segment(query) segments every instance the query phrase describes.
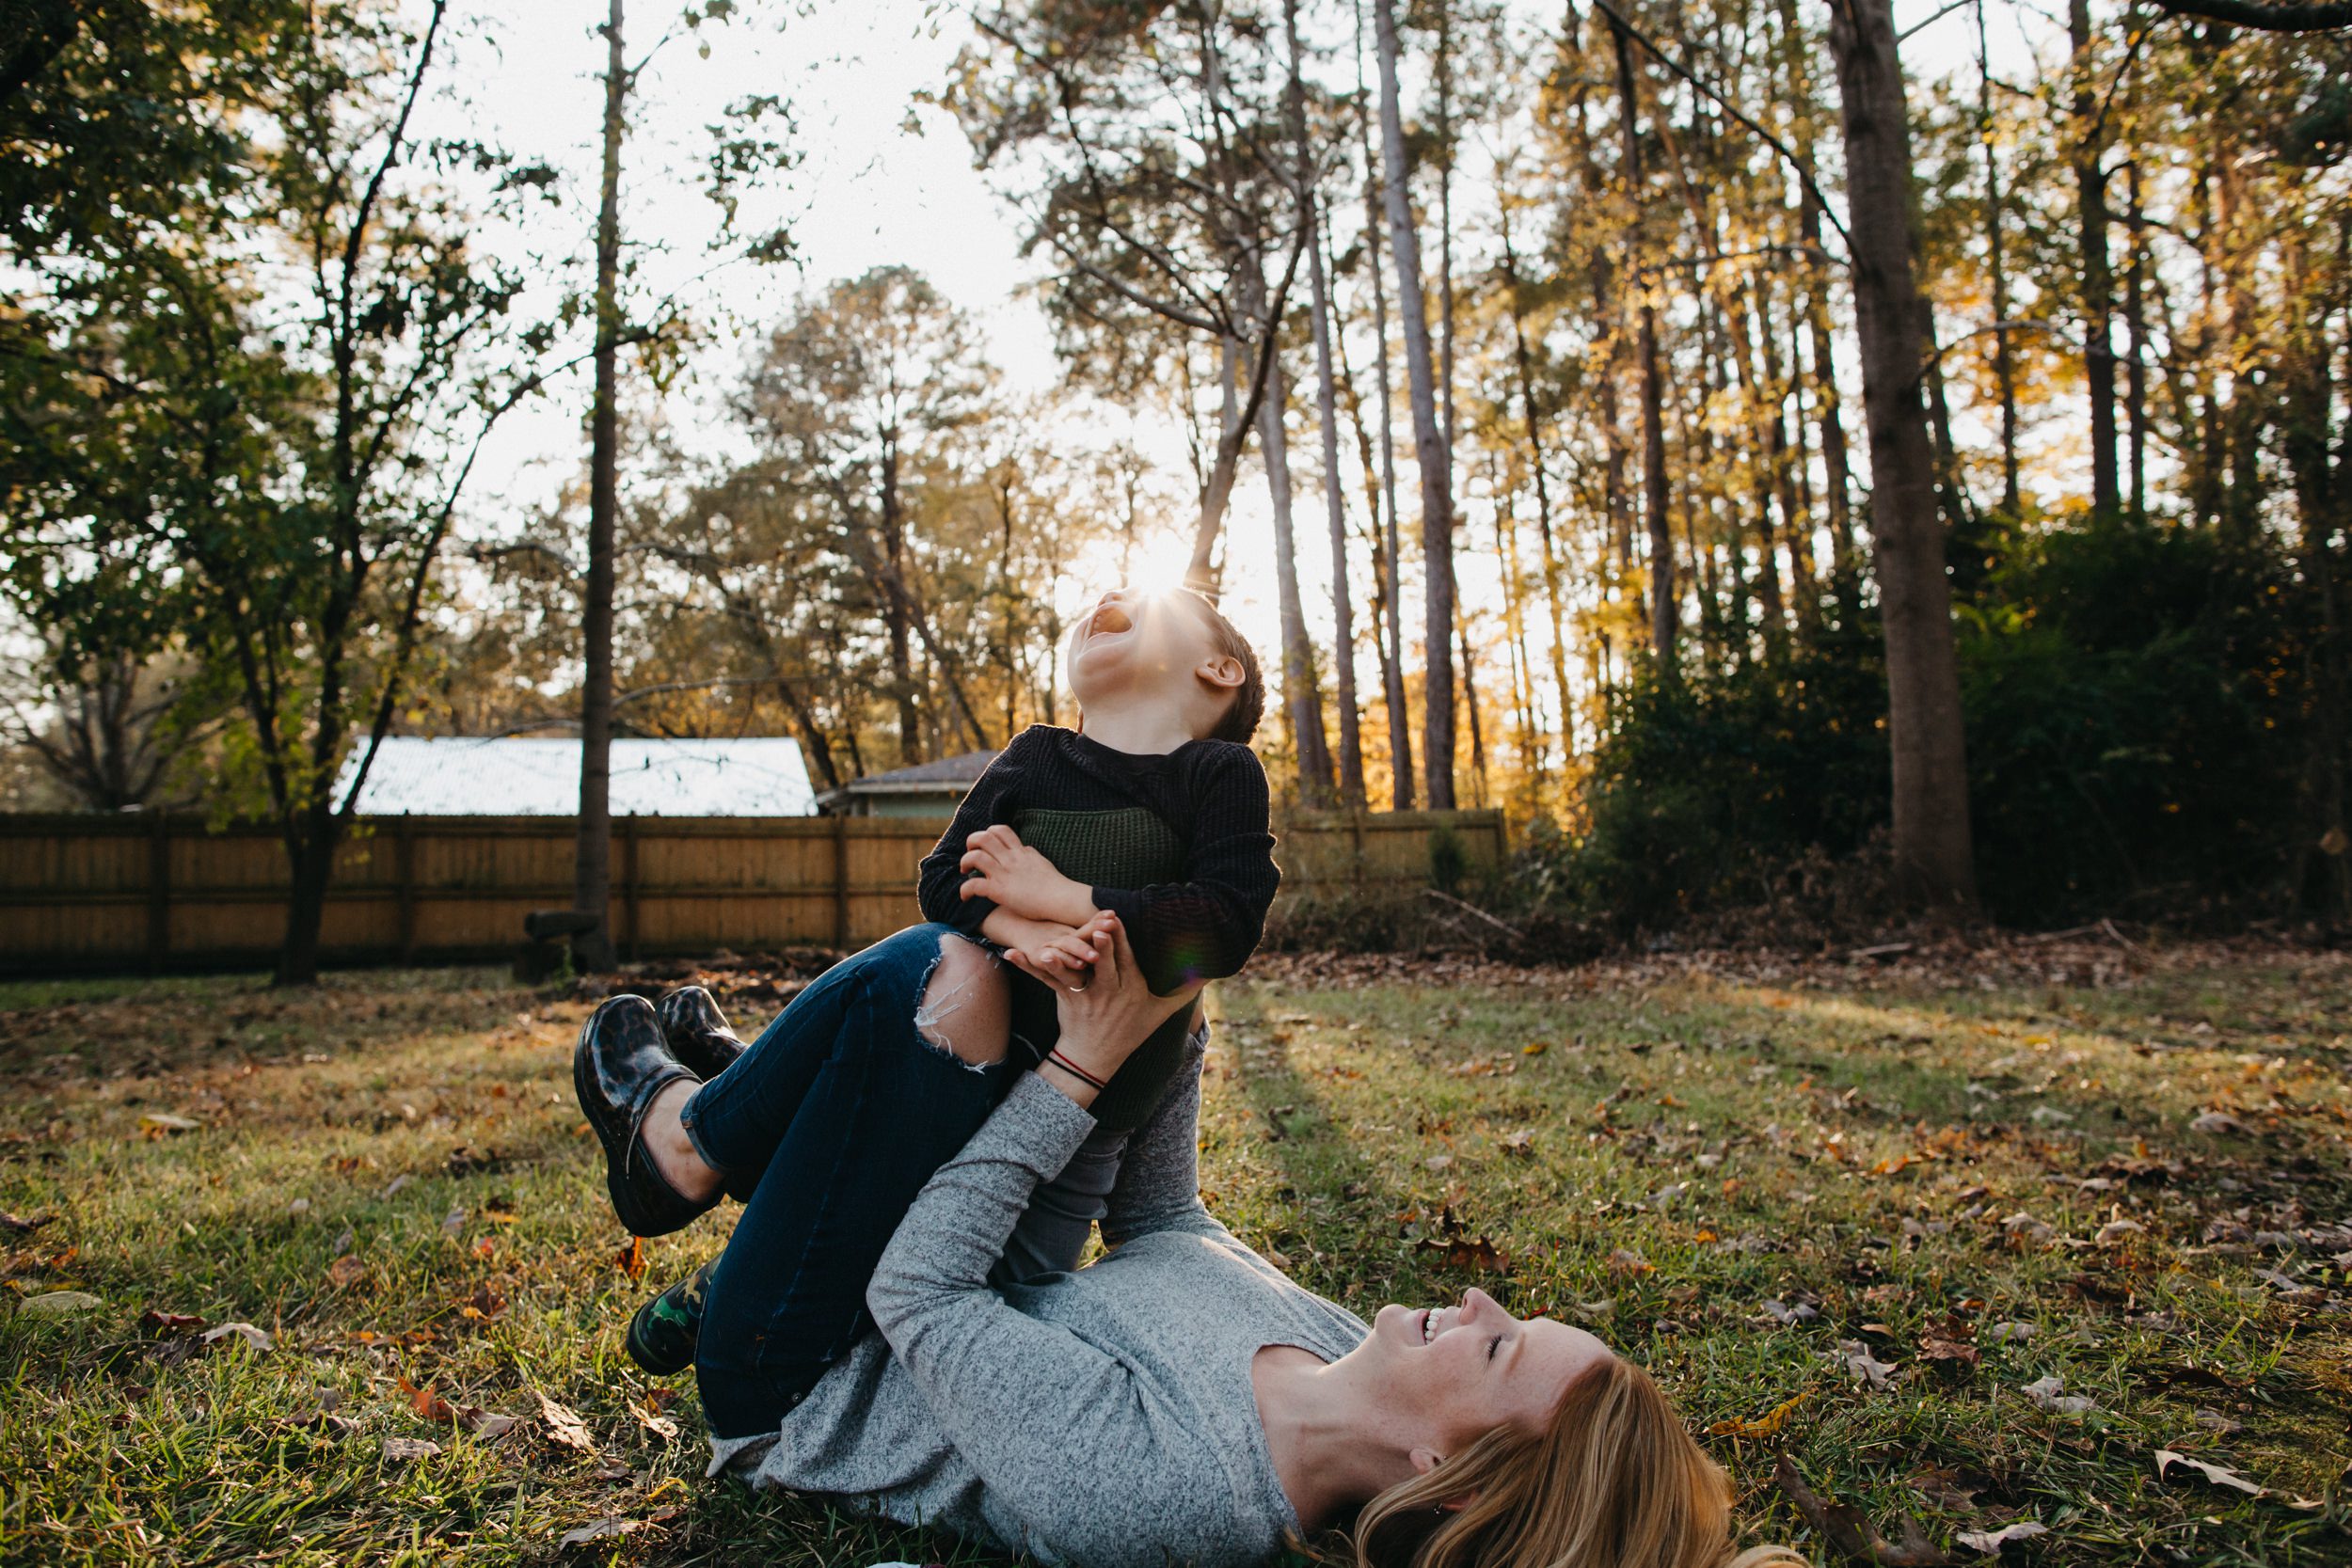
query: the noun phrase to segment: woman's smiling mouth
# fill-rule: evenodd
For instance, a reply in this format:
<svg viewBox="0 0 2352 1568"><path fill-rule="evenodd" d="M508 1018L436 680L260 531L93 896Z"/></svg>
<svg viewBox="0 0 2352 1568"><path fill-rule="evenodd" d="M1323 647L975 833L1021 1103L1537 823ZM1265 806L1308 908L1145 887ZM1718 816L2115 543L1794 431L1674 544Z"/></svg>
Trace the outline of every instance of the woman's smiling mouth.
<svg viewBox="0 0 2352 1568"><path fill-rule="evenodd" d="M1089 637L1116 634L1133 629L1133 620L1122 608L1115 604L1103 604L1088 621L1087 628Z"/></svg>

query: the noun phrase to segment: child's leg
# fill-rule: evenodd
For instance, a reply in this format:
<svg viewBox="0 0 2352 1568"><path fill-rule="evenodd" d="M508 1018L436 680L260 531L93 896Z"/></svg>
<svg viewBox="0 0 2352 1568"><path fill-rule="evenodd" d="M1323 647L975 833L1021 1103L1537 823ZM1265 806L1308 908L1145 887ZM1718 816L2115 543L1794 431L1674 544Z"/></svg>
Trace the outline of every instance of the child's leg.
<svg viewBox="0 0 2352 1568"><path fill-rule="evenodd" d="M748 1202L777 1146L786 1134L817 1076L834 1053L850 1012L893 990L901 1001L900 1015L943 1043L949 1038L986 1044L992 1030L999 1054L1009 1029L1004 974L984 950L943 926L926 925L902 931L836 964L800 993L731 1067L694 1091L678 1115L687 1137L703 1162L720 1173L728 1195ZM923 987L936 980L938 1020L926 1020Z"/></svg>
<svg viewBox="0 0 2352 1568"><path fill-rule="evenodd" d="M993 958L951 930L935 927L899 934L869 954L821 1011L832 1029L831 1048L801 1084L780 1138L764 1119L773 1112L765 1079L755 1073L731 1085L734 1069L695 1096L697 1136L733 1176L758 1153L760 1176L707 1291L695 1368L712 1432L733 1437L770 1432L870 1325L864 1292L889 1238L926 1180L964 1146L1012 1083L1001 976Z"/></svg>

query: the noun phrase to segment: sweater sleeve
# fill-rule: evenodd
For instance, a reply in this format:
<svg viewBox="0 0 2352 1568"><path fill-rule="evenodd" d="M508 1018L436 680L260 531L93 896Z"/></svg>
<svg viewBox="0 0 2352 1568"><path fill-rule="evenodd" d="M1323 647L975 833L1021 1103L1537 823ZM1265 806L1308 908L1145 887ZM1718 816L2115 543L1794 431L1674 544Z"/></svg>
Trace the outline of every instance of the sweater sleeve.
<svg viewBox="0 0 2352 1568"><path fill-rule="evenodd" d="M1140 890L1091 889L1096 907L1116 912L1127 930L1144 974L1154 991L1164 994L1189 981L1223 978L1237 974L1256 949L1280 877L1274 862L1268 784L1255 753L1237 744L1211 748L1188 787L1199 807L1183 882L1150 885Z"/></svg>
<svg viewBox="0 0 2352 1568"><path fill-rule="evenodd" d="M947 831L919 864L918 898L925 920L948 925L977 939L983 922L998 906L985 896L962 900L959 891L967 878L960 865L971 834L1009 818L1011 799L1035 751L1026 729L1001 752L964 796Z"/></svg>
<svg viewBox="0 0 2352 1568"><path fill-rule="evenodd" d="M866 1304L899 1364L917 1386L947 1439L1018 1517L1041 1531L1066 1557L1073 1544L1108 1531L1096 1489L1073 1484L1073 1472L1100 1460L1153 1451L1147 1431L1154 1424L1129 1367L1066 1327L1026 1316L987 1285L986 1275L1038 1183L1057 1172L1093 1127L1093 1117L1033 1073L1026 1073L960 1154L935 1172L900 1222L867 1287Z"/></svg>

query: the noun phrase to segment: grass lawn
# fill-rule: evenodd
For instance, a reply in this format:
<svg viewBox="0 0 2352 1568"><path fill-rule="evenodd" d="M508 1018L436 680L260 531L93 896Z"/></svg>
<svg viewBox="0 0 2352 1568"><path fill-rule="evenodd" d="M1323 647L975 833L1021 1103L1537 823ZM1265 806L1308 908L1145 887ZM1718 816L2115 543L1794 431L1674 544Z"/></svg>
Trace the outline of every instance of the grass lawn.
<svg viewBox="0 0 2352 1568"><path fill-rule="evenodd" d="M1910 1523L1963 1559L1960 1534L2039 1524L2015 1561L2311 1563L2352 1561L2352 1439L2351 963L2340 955L2022 944L1877 965L1694 958L1541 973L1422 960L1275 958L1220 991L1202 1147L1211 1208L1304 1283L1362 1311L1486 1287L1511 1306L1581 1321L1657 1370L1740 1483L1742 1534L1836 1557L1773 1479L1778 1457L1891 1541ZM0 1326L0 1560L10 1564L586 1560L854 1565L958 1556L950 1545L701 1479L694 1395L646 1380L620 1352L627 1312L719 1245L724 1215L645 1247L642 1279L608 1211L566 1075L572 1037L587 1007L467 971L356 973L284 996L247 977L0 985L0 1240L14 1307ZM774 1009L772 988L731 1007L747 1034ZM602 1522L603 1538L566 1549L561 1536Z"/></svg>

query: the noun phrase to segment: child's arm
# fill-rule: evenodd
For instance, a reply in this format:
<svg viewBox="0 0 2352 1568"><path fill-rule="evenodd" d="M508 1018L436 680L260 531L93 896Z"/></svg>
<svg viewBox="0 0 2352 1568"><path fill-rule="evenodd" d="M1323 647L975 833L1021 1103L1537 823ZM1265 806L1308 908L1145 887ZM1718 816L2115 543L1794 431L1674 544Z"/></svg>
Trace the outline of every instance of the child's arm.
<svg viewBox="0 0 2352 1568"><path fill-rule="evenodd" d="M964 797L949 828L919 865L918 896L925 919L951 926L970 936L989 935L991 940L1003 941L984 929L997 905L984 897L963 898L960 893L965 878L961 866L970 836L1009 816L1011 800L1033 758L1040 753L1025 729L994 759Z"/></svg>
<svg viewBox="0 0 2352 1568"><path fill-rule="evenodd" d="M1255 753L1237 744L1206 748L1200 769L1186 784L1200 805L1183 882L1157 884L1134 891L1094 887L1089 894L1093 905L1118 914L1134 947L1141 972L1155 993L1165 994L1187 981L1217 979L1238 973L1257 946L1280 875L1274 862L1267 782Z"/></svg>

